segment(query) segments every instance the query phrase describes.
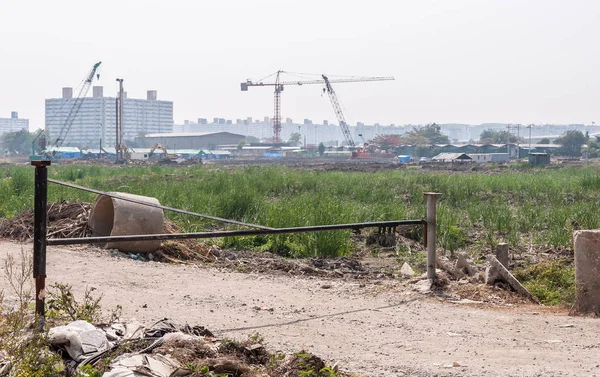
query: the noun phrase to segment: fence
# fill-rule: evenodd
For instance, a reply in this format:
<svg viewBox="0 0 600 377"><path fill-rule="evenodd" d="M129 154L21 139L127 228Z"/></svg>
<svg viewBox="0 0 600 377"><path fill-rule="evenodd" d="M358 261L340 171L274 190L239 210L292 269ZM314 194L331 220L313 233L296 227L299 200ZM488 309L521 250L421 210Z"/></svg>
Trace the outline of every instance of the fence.
<svg viewBox="0 0 600 377"><path fill-rule="evenodd" d="M436 202L440 194L436 193L424 193L427 203L427 219L385 221L311 226L287 228L272 228L193 212L171 207L146 202L118 195L76 185L48 178L47 167L51 165L51 161L30 161L35 168L34 213L34 242L33 275L36 287L36 313L40 320L40 328L44 329L45 303L44 296L46 273L46 247L57 245L92 244L122 241L138 241L161 240L192 239L215 238L319 232L338 230L359 230L365 228L377 228L385 230L390 230L403 225L421 225L424 229L424 244L427 249L427 277L435 280L436 210ZM165 234L150 234L53 239L47 239L47 190L49 182L55 184L86 191L161 209L247 227L256 229L187 233Z"/></svg>

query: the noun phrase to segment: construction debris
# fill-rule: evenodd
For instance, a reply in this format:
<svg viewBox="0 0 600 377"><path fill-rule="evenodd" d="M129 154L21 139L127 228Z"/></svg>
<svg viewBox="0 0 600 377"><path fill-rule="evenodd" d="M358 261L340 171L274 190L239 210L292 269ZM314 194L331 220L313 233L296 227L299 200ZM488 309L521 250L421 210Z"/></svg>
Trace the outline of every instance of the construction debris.
<svg viewBox="0 0 600 377"><path fill-rule="evenodd" d="M89 323L85 321L80 320L70 323L65 326L59 326L51 329L49 333L49 344L63 348L74 361L80 362L91 356L109 349L109 342L104 332Z"/></svg>
<svg viewBox="0 0 600 377"><path fill-rule="evenodd" d="M87 224L91 205L83 202L49 202L47 208L48 219L47 230L48 238L72 238L85 237L91 235L91 231ZM28 210L11 219L4 219L0 220L0 238L8 238L24 242L33 238L33 210Z"/></svg>
<svg viewBox="0 0 600 377"><path fill-rule="evenodd" d="M350 377L346 373L339 371L336 364L332 367L327 366L323 360L310 353L303 351L290 355L280 353L272 354L268 352L262 343L262 336L250 335L247 340L218 339L208 330L201 326L181 325L164 318L147 329L138 323L117 323L95 326L85 321L77 321L50 329L49 336L52 351L62 353L66 375L88 375L86 371L94 371L94 376L113 377L174 377L191 375L196 376L235 376L240 377L263 376L275 377L308 376L322 377L329 376ZM6 363L0 362L0 377L10 373L10 359Z"/></svg>
<svg viewBox="0 0 600 377"><path fill-rule="evenodd" d="M161 355L124 354L116 358L111 365L112 370L103 374L103 377L136 377L140 376L159 377L163 377L186 376L192 373L189 369L183 369L180 363L167 356Z"/></svg>
<svg viewBox="0 0 600 377"><path fill-rule="evenodd" d="M88 224L92 204L83 202L48 202L47 230L48 238L80 238L92 236L92 231ZM176 263L184 261L196 261L211 262L216 260L209 247L196 240L165 241L158 250L152 254L152 260ZM26 242L33 239L33 210L28 210L10 219L0 219L0 238L12 239L21 242ZM167 219L164 223L164 233L183 233L182 228Z"/></svg>
<svg viewBox="0 0 600 377"><path fill-rule="evenodd" d="M486 276L485 278L486 284L493 285L499 280L506 282L511 288L521 295L528 298L534 302L540 304L539 300L528 291L512 274L508 269L501 264L495 256L489 255L487 259L490 265L486 270Z"/></svg>
<svg viewBox="0 0 600 377"><path fill-rule="evenodd" d="M473 262L472 258L469 257L468 254L464 253L460 253L456 262L455 268L460 271L464 274L469 276L473 276L477 273L477 269Z"/></svg>

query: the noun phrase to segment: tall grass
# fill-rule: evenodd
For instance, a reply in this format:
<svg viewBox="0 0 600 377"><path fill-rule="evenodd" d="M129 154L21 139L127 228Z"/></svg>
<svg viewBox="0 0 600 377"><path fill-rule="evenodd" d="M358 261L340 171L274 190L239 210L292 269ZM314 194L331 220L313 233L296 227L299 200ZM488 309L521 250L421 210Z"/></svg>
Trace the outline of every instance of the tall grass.
<svg viewBox="0 0 600 377"><path fill-rule="evenodd" d="M72 182L101 190L126 192L156 197L163 204L217 216L276 227L284 227L366 221L422 218L425 214L423 192L434 191L442 193L439 210L440 245L453 250L470 241L475 233L484 234L494 242L504 241L516 245L530 240L537 244L570 247L574 228L598 228L600 224L600 173L597 168L531 169L509 169L500 174L477 172L465 174L404 170L373 172L329 172L298 170L284 167L245 167L227 168L211 166L173 167L53 166L49 167L49 177ZM243 247L257 247L295 256L324 255L341 255L350 251L348 232L329 232L269 237L227 240L225 244ZM0 217L11 217L24 209L33 207L33 167L0 167ZM51 184L49 188L49 201L73 200L94 201L93 194ZM223 227L207 220L169 213L170 217L191 231Z"/></svg>

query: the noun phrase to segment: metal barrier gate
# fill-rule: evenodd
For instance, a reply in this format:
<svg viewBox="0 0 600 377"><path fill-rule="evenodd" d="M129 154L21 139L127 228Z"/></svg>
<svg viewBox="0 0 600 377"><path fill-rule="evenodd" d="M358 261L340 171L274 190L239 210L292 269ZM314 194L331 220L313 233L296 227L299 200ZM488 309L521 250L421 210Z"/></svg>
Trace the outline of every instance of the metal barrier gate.
<svg viewBox="0 0 600 377"><path fill-rule="evenodd" d="M336 230L357 230L376 227L380 229L390 230L403 225L422 225L424 229L424 245L427 249L427 278L435 280L436 224L436 201L441 194L429 192L424 193L427 203L427 219L383 221L284 228L273 228L231 220L137 200L52 179L48 179L47 167L51 165L51 161L31 161L31 165L35 166L34 215L33 272L36 288L36 313L39 318L42 332L45 324L45 290L46 268L46 247L57 245L91 244L121 241L136 241L193 239L232 237L285 234L331 231ZM76 189L117 198L139 204L227 223L249 227L256 229L187 233L163 234L146 234L136 235L51 239L47 239L47 194L48 182Z"/></svg>

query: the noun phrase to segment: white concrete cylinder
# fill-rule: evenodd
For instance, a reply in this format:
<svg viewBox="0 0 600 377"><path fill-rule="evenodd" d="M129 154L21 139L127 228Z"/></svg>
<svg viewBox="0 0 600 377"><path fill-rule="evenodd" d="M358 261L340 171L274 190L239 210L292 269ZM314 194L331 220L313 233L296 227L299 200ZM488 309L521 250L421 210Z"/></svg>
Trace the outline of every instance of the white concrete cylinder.
<svg viewBox="0 0 600 377"><path fill-rule="evenodd" d="M153 207L103 195L99 195L92 208L89 221L89 225L92 230L94 236L113 236L159 234L164 233L164 214L162 209ZM116 249L126 253L145 253L157 250L161 244L160 240L146 241L110 242L100 245L109 249ZM141 201L156 204L160 204L156 198L135 195L124 193L109 193Z"/></svg>

